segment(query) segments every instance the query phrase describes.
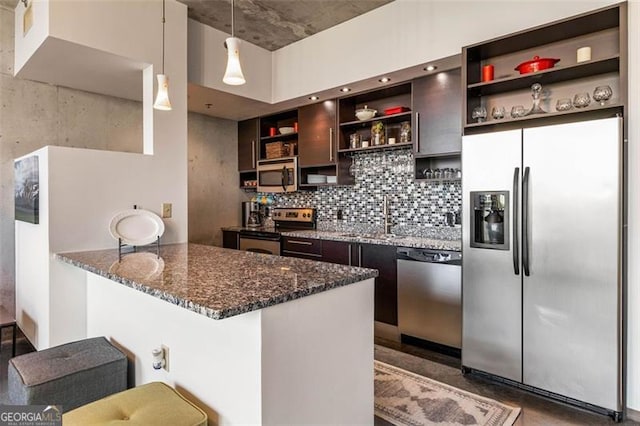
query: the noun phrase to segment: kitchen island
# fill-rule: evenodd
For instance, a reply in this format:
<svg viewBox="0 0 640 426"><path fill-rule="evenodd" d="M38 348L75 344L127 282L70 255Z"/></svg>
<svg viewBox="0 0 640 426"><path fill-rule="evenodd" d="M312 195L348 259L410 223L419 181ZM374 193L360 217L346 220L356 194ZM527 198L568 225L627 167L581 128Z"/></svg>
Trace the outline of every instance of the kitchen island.
<svg viewBox="0 0 640 426"><path fill-rule="evenodd" d="M207 412L213 424L371 424L373 417L373 279L377 274L375 270L190 244L160 246L160 258L153 252L127 253L119 263L117 250L57 254L59 267L77 270L68 276L83 274L77 285L86 285L87 337L104 335L128 354L133 369L130 373L132 385L161 380L173 385ZM162 345L168 348L168 371L152 369L151 350Z"/></svg>

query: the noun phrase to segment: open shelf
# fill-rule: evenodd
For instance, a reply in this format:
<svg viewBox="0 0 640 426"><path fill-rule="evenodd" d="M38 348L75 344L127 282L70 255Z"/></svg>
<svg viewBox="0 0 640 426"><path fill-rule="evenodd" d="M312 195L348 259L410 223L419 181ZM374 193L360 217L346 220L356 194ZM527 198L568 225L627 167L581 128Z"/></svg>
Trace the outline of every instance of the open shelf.
<svg viewBox="0 0 640 426"><path fill-rule="evenodd" d="M287 139L296 139L299 133L295 132L294 133L284 134L279 134L275 136L268 136L262 137L259 139L263 142L269 142L282 140Z"/></svg>
<svg viewBox="0 0 640 426"><path fill-rule="evenodd" d="M393 149L400 149L414 146L413 145L413 142L406 142L408 143L385 144L361 148L349 149L341 149L337 151L340 153L346 153L367 152L384 150Z"/></svg>
<svg viewBox="0 0 640 426"><path fill-rule="evenodd" d="M567 111L554 111L541 114L536 114L528 116L514 118L510 117L506 117L502 119L491 119L478 123L470 123L465 126L467 128L473 128L510 123L523 122L547 118L555 118L563 116L568 116L577 114L601 112L603 116L610 116L622 111L624 105L617 103L606 104L603 106L592 100L589 106L582 108L573 108Z"/></svg>
<svg viewBox="0 0 640 426"><path fill-rule="evenodd" d="M503 78L487 82L482 82L468 85L468 90L469 96L484 96L523 89L529 89L534 82L546 85L568 80L582 78L605 73L617 71L619 67L620 55L614 55L604 59L575 64L563 67L557 67L531 73Z"/></svg>
<svg viewBox="0 0 640 426"><path fill-rule="evenodd" d="M525 127L603 117L623 113L627 103L627 50L626 3L620 3L582 14L472 45L463 48L464 115L463 120L463 133L467 134L513 128L518 125ZM524 104L526 108L530 103L531 86L535 83L541 84L547 113L515 118L490 119L491 107ZM558 98L567 98L581 92L592 92L595 87L605 84L613 88L614 98L602 106L593 101L587 108L574 108L568 111L552 111ZM556 67L521 75L514 69L517 65L531 60L536 56L560 60ZM489 114L488 120L478 123L471 119L474 108L484 106ZM482 69L486 65L491 65L495 68L496 79L485 82L481 81ZM578 63L577 52L582 47L589 47L593 55L589 60Z"/></svg>
<svg viewBox="0 0 640 426"><path fill-rule="evenodd" d="M340 123L340 127L356 127L377 121L381 121L384 122L388 121L393 122L406 121L411 119L412 111L402 112L402 113L387 115L379 116L366 120L358 120Z"/></svg>

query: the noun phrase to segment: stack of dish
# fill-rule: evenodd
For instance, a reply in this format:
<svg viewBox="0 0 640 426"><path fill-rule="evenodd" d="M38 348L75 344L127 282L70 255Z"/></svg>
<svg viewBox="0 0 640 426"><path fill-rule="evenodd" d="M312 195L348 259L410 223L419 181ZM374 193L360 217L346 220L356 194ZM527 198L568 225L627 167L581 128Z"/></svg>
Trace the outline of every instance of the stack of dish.
<svg viewBox="0 0 640 426"><path fill-rule="evenodd" d="M327 183L337 183L337 176L327 176Z"/></svg>
<svg viewBox="0 0 640 426"><path fill-rule="evenodd" d="M310 184L327 183L327 176L323 175L309 174L307 177L307 182Z"/></svg>

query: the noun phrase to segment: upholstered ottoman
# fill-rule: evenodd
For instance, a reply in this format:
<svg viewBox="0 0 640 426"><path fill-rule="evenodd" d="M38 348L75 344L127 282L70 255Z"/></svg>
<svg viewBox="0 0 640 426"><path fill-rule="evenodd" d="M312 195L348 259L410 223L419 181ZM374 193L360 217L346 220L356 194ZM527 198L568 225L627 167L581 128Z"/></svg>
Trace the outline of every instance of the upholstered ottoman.
<svg viewBox="0 0 640 426"><path fill-rule="evenodd" d="M161 382L152 382L107 397L63 414L63 426L84 426L114 424L125 421L128 426L205 426L207 422L207 415L199 408L183 397L176 390Z"/></svg>
<svg viewBox="0 0 640 426"><path fill-rule="evenodd" d="M103 337L98 337L78 341L15 357L9 361L8 374L8 391L10 402L16 405L61 405L64 412L80 406L120 391L127 390L127 357Z"/></svg>

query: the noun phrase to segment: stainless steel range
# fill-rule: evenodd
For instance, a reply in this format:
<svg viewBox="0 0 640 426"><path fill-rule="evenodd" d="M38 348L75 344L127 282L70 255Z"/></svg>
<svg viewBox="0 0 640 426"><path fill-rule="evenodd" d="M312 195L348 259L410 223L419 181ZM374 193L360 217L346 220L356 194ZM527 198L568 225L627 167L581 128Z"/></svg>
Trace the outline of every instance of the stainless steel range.
<svg viewBox="0 0 640 426"><path fill-rule="evenodd" d="M274 228L244 229L239 232L239 250L270 254L280 255L280 249L281 233L286 231L301 230L312 230L316 229L316 210L313 208L272 208L271 214L274 224Z"/></svg>

